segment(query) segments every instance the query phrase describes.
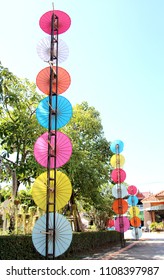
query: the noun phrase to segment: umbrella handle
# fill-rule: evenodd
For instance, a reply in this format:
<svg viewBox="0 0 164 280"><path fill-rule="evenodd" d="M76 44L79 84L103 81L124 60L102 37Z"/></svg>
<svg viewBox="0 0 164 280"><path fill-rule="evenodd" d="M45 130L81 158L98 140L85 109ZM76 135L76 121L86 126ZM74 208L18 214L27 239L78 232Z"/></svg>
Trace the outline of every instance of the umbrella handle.
<svg viewBox="0 0 164 280"><path fill-rule="evenodd" d="M51 141L47 141L47 142L50 146L53 151L54 151L54 148L50 142Z"/></svg>
<svg viewBox="0 0 164 280"><path fill-rule="evenodd" d="M57 111L58 110L53 109L52 105L48 102L49 107L51 108L53 116L54 115L56 115Z"/></svg>
<svg viewBox="0 0 164 280"><path fill-rule="evenodd" d="M47 231L42 231L39 233L44 234L51 235L52 236L53 235L53 231L45 232Z"/></svg>

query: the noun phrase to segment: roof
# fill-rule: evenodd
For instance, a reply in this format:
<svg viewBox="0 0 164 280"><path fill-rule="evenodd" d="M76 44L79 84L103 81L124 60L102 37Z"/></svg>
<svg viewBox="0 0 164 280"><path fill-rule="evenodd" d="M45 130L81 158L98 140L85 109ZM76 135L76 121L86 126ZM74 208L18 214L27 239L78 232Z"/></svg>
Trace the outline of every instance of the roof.
<svg viewBox="0 0 164 280"><path fill-rule="evenodd" d="M148 197L153 194L149 192L140 192L139 190L136 196L139 198L137 199L143 199Z"/></svg>
<svg viewBox="0 0 164 280"><path fill-rule="evenodd" d="M152 202L156 201L154 202L158 201L162 201L160 200L164 201L164 191L162 191L156 194L151 194L150 196L146 197L142 200L143 204L145 202Z"/></svg>
<svg viewBox="0 0 164 280"><path fill-rule="evenodd" d="M158 197L164 197L164 191L162 191L158 193L155 195Z"/></svg>

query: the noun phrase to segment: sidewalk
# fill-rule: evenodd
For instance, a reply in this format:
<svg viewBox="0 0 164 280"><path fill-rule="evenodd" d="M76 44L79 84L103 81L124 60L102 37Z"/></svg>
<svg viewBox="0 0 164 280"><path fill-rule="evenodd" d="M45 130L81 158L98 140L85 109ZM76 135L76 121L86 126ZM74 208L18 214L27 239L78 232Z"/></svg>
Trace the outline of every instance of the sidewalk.
<svg viewBox="0 0 164 280"><path fill-rule="evenodd" d="M149 260L153 259L154 260L164 260L164 232L157 233L143 232L142 237L138 240L137 241L133 239L131 235L131 231L130 230L126 232L124 236L126 240L126 244L124 248L121 248L119 243L115 245L111 248L107 248L102 250L101 252L94 254L91 256L84 257L83 259L102 260L126 260L126 259L130 260L138 259Z"/></svg>

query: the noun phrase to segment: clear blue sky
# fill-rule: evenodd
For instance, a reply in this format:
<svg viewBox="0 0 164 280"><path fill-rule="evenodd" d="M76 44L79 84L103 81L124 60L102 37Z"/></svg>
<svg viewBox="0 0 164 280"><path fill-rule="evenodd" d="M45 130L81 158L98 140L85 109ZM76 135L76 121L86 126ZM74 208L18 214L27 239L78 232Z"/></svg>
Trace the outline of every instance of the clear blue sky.
<svg viewBox="0 0 164 280"><path fill-rule="evenodd" d="M72 20L71 28L65 33L59 36L69 45L70 54L68 60L60 65L70 73L72 81L70 88L64 95L73 105L86 101L100 112L105 136L110 142L119 139L123 141L125 146L123 153L125 160L124 169L127 175L126 182L135 186L142 191L149 191L156 193L164 189L164 152L163 148L164 138L164 129L163 125L164 117L164 18L164 0L77 0L57 0L53 2L56 9L68 13ZM19 77L25 77L34 82L38 72L47 66L38 56L36 50L37 43L43 38L47 36L39 27L39 18L46 12L52 9L52 1L48 0L10 0L1 2L1 15L0 20L1 32L0 59L3 65Z"/></svg>

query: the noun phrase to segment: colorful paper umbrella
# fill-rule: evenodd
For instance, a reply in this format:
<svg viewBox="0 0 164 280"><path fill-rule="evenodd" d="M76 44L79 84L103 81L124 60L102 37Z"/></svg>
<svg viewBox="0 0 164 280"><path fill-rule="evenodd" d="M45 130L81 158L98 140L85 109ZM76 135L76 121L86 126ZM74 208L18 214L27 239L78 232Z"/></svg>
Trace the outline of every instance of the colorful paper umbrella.
<svg viewBox="0 0 164 280"><path fill-rule="evenodd" d="M55 14L58 18L58 34L61 34L67 31L69 28L71 24L71 20L69 16L69 15L62 11L56 10L54 11L49 11L42 15L42 16L39 21L40 28L46 33L49 34L51 34L51 23L52 15ZM57 27L56 24L56 20L55 23L55 27ZM56 31L54 31L54 34L56 34Z"/></svg>
<svg viewBox="0 0 164 280"><path fill-rule="evenodd" d="M51 152L50 167L51 169L56 168L54 167L58 168L62 166L68 162L72 154L72 145L71 141L68 136L63 133L57 130L56 135L56 142L55 139L55 135L51 136L51 143L49 143L48 138L48 132L46 132L39 137L36 141L34 145L34 155L36 160L41 166L46 167L47 167L48 161L48 146L49 144L51 148ZM55 164L54 153L55 145L55 141L56 143L56 167Z"/></svg>
<svg viewBox="0 0 164 280"><path fill-rule="evenodd" d="M110 148L113 153L118 153L118 154L122 152L124 147L124 143L120 140L116 140L112 142Z"/></svg>
<svg viewBox="0 0 164 280"><path fill-rule="evenodd" d="M121 185L117 185L116 183L112 189L112 195L116 198L122 198L128 195L126 186L122 184Z"/></svg>
<svg viewBox="0 0 164 280"><path fill-rule="evenodd" d="M137 196L129 196L128 200L127 200L129 205L135 206L136 204L137 206L138 200Z"/></svg>
<svg viewBox="0 0 164 280"><path fill-rule="evenodd" d="M48 36L39 41L38 45L37 46L37 51L38 55L43 61L48 62L50 61L51 55L51 36ZM65 61L68 58L69 52L68 46L66 44L62 39L58 39L58 62L61 63ZM56 50L55 45L54 43L53 55L56 57ZM54 64L56 61L56 59L54 59Z"/></svg>
<svg viewBox="0 0 164 280"><path fill-rule="evenodd" d="M141 225L141 221L139 217L135 216L134 217L130 219L130 224L134 227L139 227Z"/></svg>
<svg viewBox="0 0 164 280"><path fill-rule="evenodd" d="M127 212L128 208L128 203L126 202L127 201L121 198L120 198L118 199L117 199L113 202L112 207L113 211L117 214L123 214Z"/></svg>
<svg viewBox="0 0 164 280"><path fill-rule="evenodd" d="M53 93L57 94L61 94L66 91L69 87L71 82L71 79L69 74L66 70L61 67L58 67L58 71L54 65L52 67L54 74L52 88ZM39 72L36 78L36 84L39 89L40 90L44 93L48 95L50 94L50 67L46 67ZM56 80L57 82L56 73L58 77L57 88L57 93L56 90ZM57 70L57 72L55 71Z"/></svg>
<svg viewBox="0 0 164 280"><path fill-rule="evenodd" d="M107 227L109 227L110 228L114 226L114 220L110 219L108 221L107 219L106 226Z"/></svg>
<svg viewBox="0 0 164 280"><path fill-rule="evenodd" d="M52 102L51 106L52 108L51 125L51 129L54 130L55 130L55 124L57 125L56 129L58 129L64 126L68 123L72 116L72 106L71 104L65 97L61 96L53 96L52 98ZM36 115L37 119L41 126L42 126L48 129L49 125L49 112L50 106L49 101L49 97L46 97L40 102L36 110ZM56 108L56 99L57 101L57 111Z"/></svg>
<svg viewBox="0 0 164 280"><path fill-rule="evenodd" d="M140 212L139 208L136 206L132 206L129 208L129 212L131 217L138 216Z"/></svg>
<svg viewBox="0 0 164 280"><path fill-rule="evenodd" d="M138 239L142 236L142 230L139 228L133 228L131 233L133 238Z"/></svg>
<svg viewBox="0 0 164 280"><path fill-rule="evenodd" d="M124 182L126 177L126 173L123 169L119 168L117 168L113 170L111 174L111 176L112 180L116 183L120 183Z"/></svg>
<svg viewBox="0 0 164 280"><path fill-rule="evenodd" d="M130 223L127 217L121 216L122 217L117 217L115 221L115 230L122 233L126 232L129 228L130 227Z"/></svg>
<svg viewBox="0 0 164 280"><path fill-rule="evenodd" d="M132 185L127 187L129 188L127 189L129 194L132 195L136 195L138 190L135 186Z"/></svg>
<svg viewBox="0 0 164 280"><path fill-rule="evenodd" d="M56 171L56 206L54 210L54 205L50 205L49 210L50 212L61 209L62 208L67 204L70 198L72 192L72 188L71 183L69 179L65 174L60 171ZM45 172L36 178L36 179L32 187L32 196L34 200L34 201L42 210L46 211L47 191L47 172ZM50 203L54 203L54 182L52 179L50 182L49 201ZM50 170L50 178L54 178L54 170Z"/></svg>
<svg viewBox="0 0 164 280"><path fill-rule="evenodd" d="M125 160L124 156L119 154L116 154L112 156L110 160L110 162L112 166L112 167L117 168L118 167L122 167L124 165L125 161Z"/></svg>
<svg viewBox="0 0 164 280"><path fill-rule="evenodd" d="M32 239L34 246L39 253L44 256L46 255L46 234L48 234L48 254L53 254L53 247L55 250L55 257L56 257L64 253L68 248L69 247L72 240L72 231L70 223L63 215L56 213L55 214L55 242L53 245L53 230L46 232L46 215L41 216L36 222L33 229L32 234ZM49 216L49 228L53 229L54 227L53 228L54 213L50 213Z"/></svg>

